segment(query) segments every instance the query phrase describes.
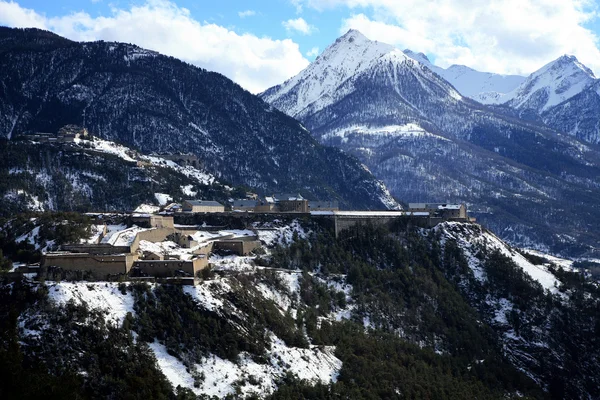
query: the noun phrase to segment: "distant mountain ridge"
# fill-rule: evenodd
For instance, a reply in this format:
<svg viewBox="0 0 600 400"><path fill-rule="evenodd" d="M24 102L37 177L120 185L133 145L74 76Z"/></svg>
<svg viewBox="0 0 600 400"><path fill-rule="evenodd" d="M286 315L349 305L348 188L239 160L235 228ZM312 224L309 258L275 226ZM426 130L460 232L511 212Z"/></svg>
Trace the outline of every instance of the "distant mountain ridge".
<svg viewBox="0 0 600 400"><path fill-rule="evenodd" d="M496 96L498 97L513 90L521 84L527 78L519 75L505 75L488 72L481 72L463 65L453 65L445 69L431 63L425 54L421 53L416 53L406 48L403 53L425 65L450 83L463 95L486 104L488 103L487 98Z"/></svg>
<svg viewBox="0 0 600 400"><path fill-rule="evenodd" d="M496 103L504 103L513 108L520 110L528 109L540 113L549 109L576 95L596 80L594 73L588 68L582 64L573 56L564 55L531 74L521 85L498 99Z"/></svg>
<svg viewBox="0 0 600 400"><path fill-rule="evenodd" d="M383 186L355 159L335 149L319 145L299 123L273 108L220 74L203 70L169 57L128 44L100 42L76 43L43 30L0 28L0 137L9 138L27 130L53 132L64 125L72 123L84 126L94 135L126 144L145 153L157 152L162 153L192 152L201 159L209 172L219 179L265 192L298 191L310 199L339 200L342 207L379 209L398 206Z"/></svg>
<svg viewBox="0 0 600 400"><path fill-rule="evenodd" d="M424 53L416 53L408 49L403 52L426 66L449 82L463 95L484 104L502 106L513 112L520 118L546 124L552 128L591 143L600 144L600 108L599 81L593 72L573 56L564 55L544 66L527 77L515 75L503 75L477 71L463 65L453 65L446 69L433 65Z"/></svg>
<svg viewBox="0 0 600 400"><path fill-rule="evenodd" d="M293 78L264 92L261 96L275 107L298 119L323 143L337 146L359 157L377 177L383 180L394 195L404 201L463 201L469 203L471 212L506 239L522 245L549 247L556 251L577 247L586 242L592 247L592 237L600 237L600 231L587 223L600 215L597 203L600 199L600 154L597 149L546 127L540 122L522 120L507 108L495 110L463 96L455 87L425 65L391 46L371 41L359 32L351 30L326 49L317 60ZM591 235L584 240L581 229L584 225ZM582 192L588 193L591 197L575 195ZM564 218L558 221L556 214L561 213Z"/></svg>
<svg viewBox="0 0 600 400"><path fill-rule="evenodd" d="M576 57L564 55L531 74L526 81L513 91L493 101L516 111L520 118L540 121L555 129L588 142L596 144L600 143L600 97L598 93L599 81L591 70L578 61Z"/></svg>

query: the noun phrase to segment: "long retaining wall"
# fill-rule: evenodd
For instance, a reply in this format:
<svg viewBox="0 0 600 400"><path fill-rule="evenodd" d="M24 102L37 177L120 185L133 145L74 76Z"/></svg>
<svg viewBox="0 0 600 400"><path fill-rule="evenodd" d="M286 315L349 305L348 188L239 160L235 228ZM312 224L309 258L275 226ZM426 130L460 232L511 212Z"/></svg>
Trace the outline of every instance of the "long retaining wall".
<svg viewBox="0 0 600 400"><path fill-rule="evenodd" d="M95 255L104 255L117 254L130 253L131 251L130 246L113 246L109 244L103 243L98 244L65 244L60 247L65 251L76 253L85 253Z"/></svg>
<svg viewBox="0 0 600 400"><path fill-rule="evenodd" d="M214 250L221 250L230 251L236 254L241 256L245 256L249 254L254 250L261 247L261 242L256 240L246 240L233 239L229 240L223 240L215 241L213 247Z"/></svg>
<svg viewBox="0 0 600 400"><path fill-rule="evenodd" d="M341 213L336 213L320 215L313 215L312 218L319 221L327 223L334 231L336 239L341 232L356 225L364 224L383 225L390 225L398 221L402 221L411 225L427 228L432 227L445 220L441 218L412 216L406 215L400 212L377 212L369 214L368 212L361 214L357 212L345 214Z"/></svg>
<svg viewBox="0 0 600 400"><path fill-rule="evenodd" d="M181 273L195 278L197 272L207 267L208 265L208 258L205 256L201 256L192 260L182 261L184 260L139 260L134 262L131 271L137 275L164 278L176 276Z"/></svg>
<svg viewBox="0 0 600 400"><path fill-rule="evenodd" d="M49 253L44 256L42 260L42 267L48 267L53 266L58 267L64 270L77 271L89 271L97 278L104 278L108 275L123 274L127 274L130 270L134 262L137 258L137 255L130 254L110 255L93 255L82 253Z"/></svg>

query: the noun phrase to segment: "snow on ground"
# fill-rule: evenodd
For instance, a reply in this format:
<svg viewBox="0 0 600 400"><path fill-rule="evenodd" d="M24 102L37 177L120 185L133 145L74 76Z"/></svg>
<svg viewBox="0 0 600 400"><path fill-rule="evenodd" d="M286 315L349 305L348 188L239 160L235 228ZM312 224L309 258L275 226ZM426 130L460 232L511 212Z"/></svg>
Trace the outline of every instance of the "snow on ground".
<svg viewBox="0 0 600 400"><path fill-rule="evenodd" d="M155 165L166 167L173 169L181 173L190 178L194 179L200 183L205 185L209 185L215 182L216 180L214 176L206 172L201 171L193 167L188 165L184 166L180 165L173 161L164 159L159 156L141 156L142 159L151 163Z"/></svg>
<svg viewBox="0 0 600 400"><path fill-rule="evenodd" d="M210 232L206 231L197 231L191 235L193 239L194 240L198 242L204 242L209 240L212 239L218 238L224 236L219 233Z"/></svg>
<svg viewBox="0 0 600 400"><path fill-rule="evenodd" d="M140 240L139 248L142 252L146 251L154 253L160 255L168 255L177 257L181 260L190 260L196 256L191 252L195 249L187 248L183 248L174 242L170 241L165 241L156 243L144 240Z"/></svg>
<svg viewBox="0 0 600 400"><path fill-rule="evenodd" d="M160 211L160 207L154 205L148 204L141 204L132 212L136 213L147 214L152 214L157 212Z"/></svg>
<svg viewBox="0 0 600 400"><path fill-rule="evenodd" d="M128 246L132 244L136 237L139 232L142 232L150 229L148 229L135 226L119 231L114 232L112 231L103 238L102 243L106 243L110 244L114 246Z"/></svg>
<svg viewBox="0 0 600 400"><path fill-rule="evenodd" d="M189 184L190 185L181 186L181 190L183 194L188 195L186 196L194 197L197 195L197 191L194 191L193 189L193 185Z"/></svg>
<svg viewBox="0 0 600 400"><path fill-rule="evenodd" d="M326 285L329 289L333 289L337 292L342 292L345 294L346 306L344 309L340 308L333 311L326 319L338 321L347 320L351 319L353 311L356 307L351 295L354 287L346 282L346 275L342 274L338 275L330 275L325 279L317 276L317 279ZM365 329L370 326L365 325Z"/></svg>
<svg viewBox="0 0 600 400"><path fill-rule="evenodd" d="M404 125L371 126L359 125L352 125L335 130L325 135L324 138L340 137L343 141L348 136L353 134L375 136L390 136L407 139L418 139L426 137L430 137L445 141L448 141L448 139L428 132L416 124L411 123Z"/></svg>
<svg viewBox="0 0 600 400"><path fill-rule="evenodd" d="M493 319L496 322L503 325L508 325L506 314L512 310L514 306L510 300L504 298L500 298L497 302L492 304L497 308L495 311L495 315Z"/></svg>
<svg viewBox="0 0 600 400"><path fill-rule="evenodd" d="M212 311L217 312L223 308L224 303L221 297L226 293L231 291L231 286L223 279L217 279L202 283L204 284L193 286L184 286L183 290L198 302L197 303L206 309Z"/></svg>
<svg viewBox="0 0 600 400"><path fill-rule="evenodd" d="M303 239L307 238L309 232L305 232L304 228L301 225L298 220L294 220L290 225L271 229L261 229L257 230L259 239L266 247L272 247L278 244L281 245L285 245L292 242L294 232L297 233L299 238Z"/></svg>
<svg viewBox="0 0 600 400"><path fill-rule="evenodd" d="M44 211L45 209L43 202L40 201L38 197L30 194L24 190L20 189L10 189L4 194L3 198L5 201L20 202L20 203L27 202L27 209L31 211ZM39 176L35 178L39 180ZM49 207L52 205L49 203Z"/></svg>
<svg viewBox="0 0 600 400"><path fill-rule="evenodd" d="M119 232L123 231L123 230L127 229L127 226L123 224L120 224L116 225L107 225L107 232L105 236L101 239L101 243L110 243L113 236ZM93 236L92 238L89 239L93 239Z"/></svg>
<svg viewBox="0 0 600 400"><path fill-rule="evenodd" d="M255 257L243 256L230 255L224 256L220 256L215 254L211 254L209 258L209 263L213 265L215 270L226 271L252 271L256 270L256 266L254 265L253 261Z"/></svg>
<svg viewBox="0 0 600 400"><path fill-rule="evenodd" d="M181 166L173 161L164 159L159 156L150 156L142 155L131 149L113 142L97 138L93 140L75 139L75 144L89 146L93 149L100 152L116 155L126 161L135 162L139 160L148 162L154 165L171 168L197 181L202 184L208 185L215 182L215 177L208 173L199 170L191 166ZM191 192L191 187L188 191Z"/></svg>
<svg viewBox="0 0 600 400"><path fill-rule="evenodd" d="M283 282L287 287L291 294L292 293L299 293L300 289L300 285L299 280L301 276L301 272L299 271L293 271L295 272L287 273L282 273L280 276Z"/></svg>
<svg viewBox="0 0 600 400"><path fill-rule="evenodd" d="M48 293L49 299L53 301L58 305L63 305L72 299L77 304L86 304L92 309L98 309L106 312L106 319L115 322L120 326L128 311L134 314L134 300L132 294L128 291L124 295L118 288L119 283L111 282L55 282L47 281Z"/></svg>
<svg viewBox="0 0 600 400"><path fill-rule="evenodd" d="M529 254L547 259L551 263L563 269L568 270L572 270L574 261L550 255L536 250L530 249L523 249L523 251Z"/></svg>
<svg viewBox="0 0 600 400"><path fill-rule="evenodd" d="M89 237L81 239L80 242L83 244L95 244L99 243L101 235L102 235L104 229L104 225L91 225L90 229L91 233Z"/></svg>
<svg viewBox="0 0 600 400"><path fill-rule="evenodd" d="M38 226L34 228L29 232L16 238L15 241L16 243L20 243L25 241L30 244L32 245L36 245L37 239L37 238L39 234L40 227Z"/></svg>
<svg viewBox="0 0 600 400"><path fill-rule="evenodd" d="M158 365L162 372L171 383L174 388L180 385L189 388L193 389L194 379L179 359L169 354L165 346L155 341L154 343L147 343L154 353L156 357Z"/></svg>
<svg viewBox="0 0 600 400"><path fill-rule="evenodd" d="M264 298L271 300L277 305L282 314L290 312L293 318L296 318L297 309L293 307L299 300L299 279L302 273L301 271L275 271L275 273L280 280L280 281L286 289L283 291L278 290L272 286L266 284L262 282L257 285L256 288Z"/></svg>
<svg viewBox="0 0 600 400"><path fill-rule="evenodd" d="M456 239L468 260L469 264L477 279L484 280L484 275L480 260L475 256L477 249L482 247L491 250L498 250L513 261L518 266L533 279L542 285L544 289L557 293L560 283L553 274L549 272L545 266L534 265L530 262L522 255L515 250L511 248L491 232L487 231L476 232L471 225L457 222L445 222L436 226L436 231L441 231L443 238L447 239L451 238Z"/></svg>
<svg viewBox="0 0 600 400"><path fill-rule="evenodd" d="M75 139L75 143L83 145L83 144L88 145L95 150L105 153L116 155L124 160L133 162L137 160L133 157L137 158L136 153L132 150L127 147L117 144L113 142L97 138L93 138L95 140Z"/></svg>
<svg viewBox="0 0 600 400"><path fill-rule="evenodd" d="M235 392L235 387L239 386L243 396L253 393L263 395L273 392L277 387L276 382L289 371L301 379L305 379L314 383L319 382L328 383L336 380L342 365L341 360L334 356L335 346L324 346L320 348L313 346L309 349L290 347L274 335L270 334L271 348L267 355L269 362L265 364L259 364L254 361L246 354L241 354L239 363L234 363L216 356L212 355L203 359L202 363L196 365L197 370L206 376L199 388L190 388L197 394L205 394L211 396L224 397ZM174 378L180 381L188 378L182 373L183 377ZM178 371L173 366L169 366L170 371ZM168 364L159 360L159 365Z"/></svg>
<svg viewBox="0 0 600 400"><path fill-rule="evenodd" d="M255 236L255 233L251 230L245 229L247 230L241 230L229 229L227 230L219 231L220 234L227 235L234 235L235 238L243 237L248 236Z"/></svg>
<svg viewBox="0 0 600 400"><path fill-rule="evenodd" d="M162 206L164 206L173 201L173 197L168 194L162 193L154 193L154 195L158 203Z"/></svg>

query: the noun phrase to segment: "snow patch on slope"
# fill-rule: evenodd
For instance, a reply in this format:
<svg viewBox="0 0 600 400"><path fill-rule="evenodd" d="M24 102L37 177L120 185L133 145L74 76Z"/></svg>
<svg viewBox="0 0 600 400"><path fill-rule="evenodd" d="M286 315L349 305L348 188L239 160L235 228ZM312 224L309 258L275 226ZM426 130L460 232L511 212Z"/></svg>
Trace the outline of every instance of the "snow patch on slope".
<svg viewBox="0 0 600 400"><path fill-rule="evenodd" d="M413 139L417 139L425 137L434 137L446 141L449 139L428 132L417 124L410 123L403 125L391 125L374 127L362 125L354 125L334 130L323 136L323 139L330 139L334 137L338 137L342 138L342 141L347 140L347 136L354 134L374 136L391 136L399 138Z"/></svg>
<svg viewBox="0 0 600 400"><path fill-rule="evenodd" d="M94 138L94 140L89 140L76 138L75 143L82 146L91 148L97 151L105 153L114 155L126 161L135 162L137 157L135 152L129 148L122 145L116 144L116 143L98 138Z"/></svg>
<svg viewBox="0 0 600 400"><path fill-rule="evenodd" d="M257 232L259 239L265 246L270 247L277 245L285 245L291 243L293 240L294 233L296 233L299 239L306 239L310 232L306 232L297 219L295 220L289 225L270 229L268 228L259 229Z"/></svg>
<svg viewBox="0 0 600 400"><path fill-rule="evenodd" d="M95 309L103 311L107 320L115 323L120 326L128 312L134 314L134 300L132 294L128 291L124 294L120 291L118 283L110 282L78 282L74 283L66 282L51 282L47 281L48 293L49 299L58 305L63 305L71 300L77 304L87 304L91 309Z"/></svg>
<svg viewBox="0 0 600 400"><path fill-rule="evenodd" d="M545 266L535 265L528 261L525 257L509 246L492 233L475 225L449 221L441 223L434 229L442 234L442 243L449 239L453 239L457 241L458 246L462 249L476 278L481 281L485 280L485 274L482 267L482 261L477 255L479 249L493 250L499 250L502 254L510 259L534 280L541 284L543 288L557 294L560 283L553 274L549 272Z"/></svg>
<svg viewBox="0 0 600 400"><path fill-rule="evenodd" d="M205 394L211 396L224 397L235 392L235 387L238 386L244 396L252 394L264 395L273 392L277 387L277 381L289 371L300 378L315 383L320 382L324 383L335 382L343 363L334 355L335 347L331 346L313 347L308 349L289 347L274 335L270 334L271 349L267 355L269 361L265 364L259 364L254 361L246 354L242 354L239 363L234 363L216 356L212 355L203 359L202 363L196 365L197 371L204 374L205 379L199 388L190 387L197 394ZM167 377L174 374L181 368L175 368L168 359L164 361L159 361L159 365L169 367ZM179 377L174 377L173 383L183 380ZM184 382L188 381L187 376Z"/></svg>

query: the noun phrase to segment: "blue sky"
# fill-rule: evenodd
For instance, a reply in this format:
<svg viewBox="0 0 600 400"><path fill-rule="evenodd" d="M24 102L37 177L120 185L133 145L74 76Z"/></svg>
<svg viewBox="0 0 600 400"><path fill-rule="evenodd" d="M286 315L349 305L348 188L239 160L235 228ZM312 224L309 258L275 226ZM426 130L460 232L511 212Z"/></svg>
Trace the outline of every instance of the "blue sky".
<svg viewBox="0 0 600 400"><path fill-rule="evenodd" d="M564 54L572 54L596 72L600 73L600 55L598 39L600 31L598 4L592 0L429 0L307 0L234 1L147 0L0 0L0 25L23 27L33 26L50 30L74 40L111 40L129 42L180 58L196 65L223 73L249 90L256 93L295 75L338 37L350 28L358 29L369 38L427 54L435 63L443 67L453 64L463 64L479 70L507 74L528 74Z"/></svg>
<svg viewBox="0 0 600 400"><path fill-rule="evenodd" d="M315 46L321 51L340 36L341 20L348 15L348 10L338 7L320 11L309 7L302 7L300 11L294 3L288 0L273 0L249 1L233 0L211 1L175 0L177 5L190 11L192 17L197 21L217 24L241 34L246 33L278 39L290 38L299 44L301 52L311 61L315 56L306 56ZM108 0L17 0L15 2L24 8L32 9L49 17L59 17L80 11L84 11L92 16L110 16L113 9L127 9L133 4L143 5L147 1ZM294 20L299 18L305 20L309 26L314 27L308 34L284 26L283 21Z"/></svg>

